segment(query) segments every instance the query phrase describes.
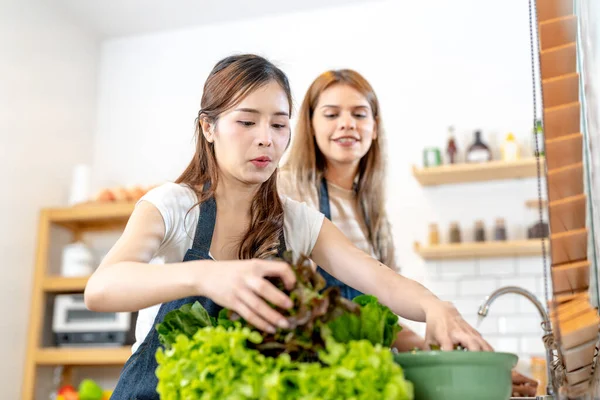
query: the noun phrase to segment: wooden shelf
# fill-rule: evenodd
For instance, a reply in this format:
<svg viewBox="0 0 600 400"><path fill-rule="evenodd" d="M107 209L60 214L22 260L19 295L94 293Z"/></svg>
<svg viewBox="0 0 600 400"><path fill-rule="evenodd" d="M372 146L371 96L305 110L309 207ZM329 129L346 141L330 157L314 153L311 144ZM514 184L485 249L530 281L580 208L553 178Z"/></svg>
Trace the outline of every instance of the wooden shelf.
<svg viewBox="0 0 600 400"><path fill-rule="evenodd" d="M69 277L53 276L49 276L44 279L42 287L45 292L60 293L72 293L83 292L89 277Z"/></svg>
<svg viewBox="0 0 600 400"><path fill-rule="evenodd" d="M104 230L122 228L127 222L135 206L135 203L127 202L116 202L114 203L93 203L64 208L52 208L43 210L50 222L74 230Z"/></svg>
<svg viewBox="0 0 600 400"><path fill-rule="evenodd" d="M430 186L461 183L476 182L537 177L537 158L526 158L515 162L493 161L485 163L468 163L444 165L436 167L422 168L413 167L413 174L422 186ZM545 168L544 164L545 160L541 158L542 176Z"/></svg>
<svg viewBox="0 0 600 400"><path fill-rule="evenodd" d="M415 243L415 250L424 260L460 259L479 258L509 257L514 256L537 256L542 255L542 245L540 239L531 239L529 240L488 242L478 243L444 244L433 246L428 246L422 247L417 243ZM546 240L546 249L548 249L548 243Z"/></svg>
<svg viewBox="0 0 600 400"><path fill-rule="evenodd" d="M103 365L115 365L113 366L123 365L131 355L131 349L128 345L124 347L76 348L44 348L36 350L35 359L37 365L92 365L96 366Z"/></svg>
<svg viewBox="0 0 600 400"><path fill-rule="evenodd" d="M527 200L525 204L526 208L533 209L538 209L539 207L539 200L537 199L530 199L532 200ZM542 208L546 208L548 207L548 203L547 200L542 200Z"/></svg>

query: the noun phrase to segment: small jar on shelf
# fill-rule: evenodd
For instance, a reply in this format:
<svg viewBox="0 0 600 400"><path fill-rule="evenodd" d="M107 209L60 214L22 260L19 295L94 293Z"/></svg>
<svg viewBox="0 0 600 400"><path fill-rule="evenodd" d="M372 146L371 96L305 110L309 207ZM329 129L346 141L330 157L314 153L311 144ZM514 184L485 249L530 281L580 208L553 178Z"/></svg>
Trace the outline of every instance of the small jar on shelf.
<svg viewBox="0 0 600 400"><path fill-rule="evenodd" d="M457 244L462 242L461 233L458 222L453 222L450 224L449 233L449 242L452 244Z"/></svg>
<svg viewBox="0 0 600 400"><path fill-rule="evenodd" d="M433 246L439 245L440 242L439 233L438 227L436 223L431 223L429 226L428 245Z"/></svg>

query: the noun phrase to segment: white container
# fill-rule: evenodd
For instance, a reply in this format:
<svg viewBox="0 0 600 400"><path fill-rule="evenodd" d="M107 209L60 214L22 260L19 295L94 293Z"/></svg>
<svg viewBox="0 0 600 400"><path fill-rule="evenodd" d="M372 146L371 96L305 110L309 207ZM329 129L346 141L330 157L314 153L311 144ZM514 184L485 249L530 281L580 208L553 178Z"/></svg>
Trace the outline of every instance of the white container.
<svg viewBox="0 0 600 400"><path fill-rule="evenodd" d="M63 248L62 256L61 275L66 277L89 276L94 272L95 264L94 256L88 247L83 242L77 242L68 245Z"/></svg>
<svg viewBox="0 0 600 400"><path fill-rule="evenodd" d="M520 151L518 143L517 143L513 134L509 133L506 138L502 146L501 152L502 154L502 160L506 162L512 162L517 161L520 157Z"/></svg>

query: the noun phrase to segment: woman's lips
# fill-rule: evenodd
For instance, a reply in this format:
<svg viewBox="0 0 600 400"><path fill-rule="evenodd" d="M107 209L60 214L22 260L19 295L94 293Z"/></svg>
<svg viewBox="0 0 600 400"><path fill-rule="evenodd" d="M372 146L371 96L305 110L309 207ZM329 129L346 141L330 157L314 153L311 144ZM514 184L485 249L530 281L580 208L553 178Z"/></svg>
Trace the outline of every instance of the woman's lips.
<svg viewBox="0 0 600 400"><path fill-rule="evenodd" d="M334 139L333 138L333 142L343 147L351 147L358 143L359 143L359 139L358 139L354 137L342 137Z"/></svg>
<svg viewBox="0 0 600 400"><path fill-rule="evenodd" d="M271 159L268 157L258 157L250 161L258 168L264 168L268 166L271 162Z"/></svg>

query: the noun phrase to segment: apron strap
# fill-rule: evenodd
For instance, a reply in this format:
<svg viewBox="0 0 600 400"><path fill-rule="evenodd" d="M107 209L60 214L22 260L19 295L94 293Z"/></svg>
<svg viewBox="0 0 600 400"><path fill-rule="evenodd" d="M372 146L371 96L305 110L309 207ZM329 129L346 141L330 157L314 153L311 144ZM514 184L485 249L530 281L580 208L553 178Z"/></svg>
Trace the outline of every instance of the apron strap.
<svg viewBox="0 0 600 400"><path fill-rule="evenodd" d="M213 196L200 204L199 217L198 223L196 229L192 248L203 253L208 255L212 241L216 218L216 202ZM210 187L210 183L206 182L202 190L205 191Z"/></svg>
<svg viewBox="0 0 600 400"><path fill-rule="evenodd" d="M215 226L216 216L216 202L213 196L200 204L199 218L194 237L192 248L204 254L208 255L209 253ZM284 232L282 231L279 241L278 252L279 257L283 257L283 256L287 249L286 245ZM210 183L208 182L204 184L203 191L205 191L210 187Z"/></svg>
<svg viewBox="0 0 600 400"><path fill-rule="evenodd" d="M319 196L319 210L325 217L331 221L331 213L327 182L325 178L326 177L322 177L320 185ZM359 206L361 211L363 215L364 221L367 227L369 227L370 220L366 211L365 203L360 202ZM354 192L357 193L356 183L353 187Z"/></svg>
<svg viewBox="0 0 600 400"><path fill-rule="evenodd" d="M325 217L331 221L331 217L330 204L328 190L327 182L325 178L326 177L322 177L320 185L319 196L319 210Z"/></svg>

